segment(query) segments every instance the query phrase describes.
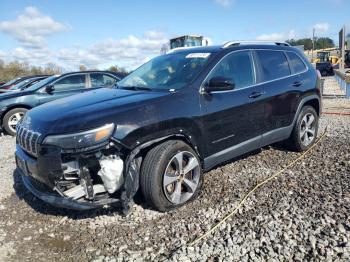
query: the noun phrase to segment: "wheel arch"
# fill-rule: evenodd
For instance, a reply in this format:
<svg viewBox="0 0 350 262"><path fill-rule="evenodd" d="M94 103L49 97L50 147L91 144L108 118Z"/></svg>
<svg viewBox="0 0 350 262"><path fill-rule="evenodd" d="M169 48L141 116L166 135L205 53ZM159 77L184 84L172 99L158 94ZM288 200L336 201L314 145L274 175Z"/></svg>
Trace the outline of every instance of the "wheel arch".
<svg viewBox="0 0 350 262"><path fill-rule="evenodd" d="M178 140L182 141L191 147L196 153L201 162L202 163L204 159L198 147L192 138L192 136L189 136L183 133L176 133L174 134L168 135L157 138L143 143L132 148L129 148L120 141L116 140L117 139L112 139L114 142L118 144L118 147L121 147L127 149L127 151L132 152L138 152L137 155L138 156L144 157L147 153L149 151L156 146L170 140Z"/></svg>
<svg viewBox="0 0 350 262"><path fill-rule="evenodd" d="M3 111L0 119L0 125L2 128L3 124L3 120L6 114L10 111L14 109L20 108L24 108L28 110L32 109L32 107L28 105L24 104L13 104L15 105L11 105L7 107L5 111Z"/></svg>
<svg viewBox="0 0 350 262"><path fill-rule="evenodd" d="M314 98L312 99L307 101L303 104L303 108L305 106L309 106L313 107L318 115L319 117L320 115L320 103L318 99Z"/></svg>
<svg viewBox="0 0 350 262"><path fill-rule="evenodd" d="M167 141L174 140L179 140L185 143L191 147L196 153L201 161L202 163L203 159L202 156L197 146L192 139L184 134L173 134L168 136L167 136L147 142L141 145L141 154L145 154L151 149L154 147Z"/></svg>
<svg viewBox="0 0 350 262"><path fill-rule="evenodd" d="M302 99L301 100L298 106L296 113L294 117L293 126L299 115L303 107L308 105L313 107L318 115L319 116L320 116L322 108L321 107L321 101L319 96L315 94L309 96L307 96Z"/></svg>

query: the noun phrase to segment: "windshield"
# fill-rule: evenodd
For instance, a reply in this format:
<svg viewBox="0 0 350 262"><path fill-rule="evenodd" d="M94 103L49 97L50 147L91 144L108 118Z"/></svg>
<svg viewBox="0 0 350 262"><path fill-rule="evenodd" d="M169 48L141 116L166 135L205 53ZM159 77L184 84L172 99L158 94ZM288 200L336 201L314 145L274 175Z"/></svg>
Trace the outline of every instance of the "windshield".
<svg viewBox="0 0 350 262"><path fill-rule="evenodd" d="M137 69L119 82L118 83L118 88L130 89L135 88L157 90L175 90L183 88L193 80L204 67L209 59L210 53L180 52L182 53L174 53L157 57L146 63Z"/></svg>
<svg viewBox="0 0 350 262"><path fill-rule="evenodd" d="M18 90L27 85L31 80L31 79L29 80L25 80L18 83L10 88L9 90Z"/></svg>
<svg viewBox="0 0 350 262"><path fill-rule="evenodd" d="M44 86L48 83L58 78L59 77L58 75L54 75L36 83L26 89L26 90L31 91L37 90L38 89Z"/></svg>
<svg viewBox="0 0 350 262"><path fill-rule="evenodd" d="M13 79L5 83L4 86L10 85L19 80L21 78L16 78L14 79Z"/></svg>

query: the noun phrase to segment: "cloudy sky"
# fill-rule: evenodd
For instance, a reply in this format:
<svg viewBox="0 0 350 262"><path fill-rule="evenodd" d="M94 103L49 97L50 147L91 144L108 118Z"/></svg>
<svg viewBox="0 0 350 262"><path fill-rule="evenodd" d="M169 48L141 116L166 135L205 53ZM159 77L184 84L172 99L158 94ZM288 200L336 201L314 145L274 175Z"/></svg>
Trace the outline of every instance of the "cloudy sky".
<svg viewBox="0 0 350 262"><path fill-rule="evenodd" d="M213 44L220 44L229 40L246 39L283 40L293 38L310 37L314 27L318 36L328 36L337 41L337 33L342 25L346 24L350 32L350 0L300 0L288 1L274 0L270 1L234 0L178 0L174 1L160 0L149 1L141 0L116 1L110 0L89 1L78 0L26 1L0 0L0 59L7 61L17 60L36 65L42 65L53 61L67 70L76 70L81 64L91 68L105 68L110 65L117 65L132 69L160 53L161 46L172 37L185 34L198 34L209 38Z"/></svg>

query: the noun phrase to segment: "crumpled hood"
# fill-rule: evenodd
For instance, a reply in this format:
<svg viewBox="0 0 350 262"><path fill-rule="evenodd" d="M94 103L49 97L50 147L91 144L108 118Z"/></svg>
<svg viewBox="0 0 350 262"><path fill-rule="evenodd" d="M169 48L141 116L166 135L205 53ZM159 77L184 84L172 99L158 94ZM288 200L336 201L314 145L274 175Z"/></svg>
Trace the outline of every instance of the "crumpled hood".
<svg viewBox="0 0 350 262"><path fill-rule="evenodd" d="M135 109L149 104L153 104L154 101L150 101L170 94L165 92L138 91L117 89L102 88L96 90L90 91L50 102L35 108L29 111L23 121L28 123L31 129L44 135L51 134L56 134L71 133L86 130L104 125L108 123L118 123L118 115L122 113L125 117L125 113L136 112ZM129 116L131 121L133 118L132 113Z"/></svg>

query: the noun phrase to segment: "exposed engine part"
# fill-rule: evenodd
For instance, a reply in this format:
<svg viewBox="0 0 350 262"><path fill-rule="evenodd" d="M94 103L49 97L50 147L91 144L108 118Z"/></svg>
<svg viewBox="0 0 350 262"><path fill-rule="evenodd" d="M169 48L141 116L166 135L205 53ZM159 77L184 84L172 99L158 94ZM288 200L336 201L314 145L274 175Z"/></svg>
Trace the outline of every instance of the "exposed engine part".
<svg viewBox="0 0 350 262"><path fill-rule="evenodd" d="M79 199L85 196L86 196L86 191L83 185L78 185L74 187L63 192L64 195L75 200ZM101 184L95 184L97 185L93 185L93 190L94 194L97 194L106 192L106 191L105 187Z"/></svg>
<svg viewBox="0 0 350 262"><path fill-rule="evenodd" d="M65 180L77 180L79 179L78 175L80 172L79 164L78 161L69 161L71 162L64 163L62 167L63 167L63 172Z"/></svg>
<svg viewBox="0 0 350 262"><path fill-rule="evenodd" d="M93 200L94 198L94 190L91 178L90 173L88 168L84 166L83 165L80 169L80 175L81 179L80 182L83 187L85 190L86 196L89 200Z"/></svg>
<svg viewBox="0 0 350 262"><path fill-rule="evenodd" d="M119 189L120 189L124 182L123 171L123 160L119 158L120 157L116 155L112 155L110 156L104 157L99 160L99 165L100 163L101 168L98 172L98 174L101 178L107 191L111 194L115 192Z"/></svg>

